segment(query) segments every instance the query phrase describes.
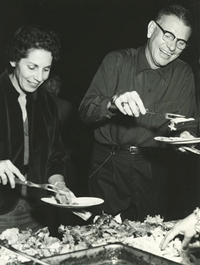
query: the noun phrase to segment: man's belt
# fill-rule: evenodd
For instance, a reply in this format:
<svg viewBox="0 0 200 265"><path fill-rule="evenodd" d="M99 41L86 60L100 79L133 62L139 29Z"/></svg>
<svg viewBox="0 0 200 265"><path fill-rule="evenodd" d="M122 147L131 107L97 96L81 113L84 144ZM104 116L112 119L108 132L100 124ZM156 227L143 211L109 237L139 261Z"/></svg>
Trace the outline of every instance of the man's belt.
<svg viewBox="0 0 200 265"><path fill-rule="evenodd" d="M103 144L96 142L95 143L95 144L97 147L104 148L113 152L126 152L133 155L160 155L165 153L165 149L164 148L150 147L141 147L126 145L115 145Z"/></svg>

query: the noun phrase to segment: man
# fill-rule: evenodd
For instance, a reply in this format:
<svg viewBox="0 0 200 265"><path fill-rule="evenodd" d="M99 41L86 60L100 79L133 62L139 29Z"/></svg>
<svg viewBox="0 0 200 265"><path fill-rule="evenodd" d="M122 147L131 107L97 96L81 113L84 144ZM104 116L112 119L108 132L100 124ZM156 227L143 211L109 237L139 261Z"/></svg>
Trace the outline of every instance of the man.
<svg viewBox="0 0 200 265"><path fill-rule="evenodd" d="M95 125L94 134L95 138L94 149L91 161L89 184L91 195L103 198L105 202L100 209L112 215L121 214L122 219L139 220L143 221L147 215L160 214L167 219L167 171L165 167L165 145L161 142L155 141L154 136L172 136L191 137L195 136L196 126L191 122L179 125L175 133L169 129L169 121L161 115L154 115L147 113L147 109L157 113L174 113L183 115L187 117L194 117L195 111L195 92L194 79L191 67L178 58L186 47L192 31L191 13L179 5L172 5L161 10L155 19L149 22L147 32L148 41L146 45L137 49L129 49L112 52L105 57L80 105L80 116L83 121Z"/></svg>

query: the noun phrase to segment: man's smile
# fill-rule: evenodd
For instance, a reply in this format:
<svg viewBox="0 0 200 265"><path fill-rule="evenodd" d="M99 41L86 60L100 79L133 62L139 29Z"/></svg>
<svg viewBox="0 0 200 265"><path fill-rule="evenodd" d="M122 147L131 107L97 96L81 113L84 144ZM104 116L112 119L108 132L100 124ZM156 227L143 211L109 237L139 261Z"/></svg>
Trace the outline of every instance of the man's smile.
<svg viewBox="0 0 200 265"><path fill-rule="evenodd" d="M160 52L168 57L171 57L172 55L172 54L161 48L159 48Z"/></svg>

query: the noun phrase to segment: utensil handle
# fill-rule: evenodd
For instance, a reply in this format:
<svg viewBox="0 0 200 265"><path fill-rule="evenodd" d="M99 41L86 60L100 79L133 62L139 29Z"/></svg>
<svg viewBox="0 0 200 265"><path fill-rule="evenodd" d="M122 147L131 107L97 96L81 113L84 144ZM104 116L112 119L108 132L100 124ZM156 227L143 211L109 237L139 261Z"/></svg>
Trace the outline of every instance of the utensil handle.
<svg viewBox="0 0 200 265"><path fill-rule="evenodd" d="M38 188L38 185L30 181L26 181L28 180L24 181L19 180L21 179L15 178L15 183L18 184L30 187L34 187Z"/></svg>
<svg viewBox="0 0 200 265"><path fill-rule="evenodd" d="M18 184L28 186L28 182L26 181L22 181L16 177L15 179L15 183Z"/></svg>

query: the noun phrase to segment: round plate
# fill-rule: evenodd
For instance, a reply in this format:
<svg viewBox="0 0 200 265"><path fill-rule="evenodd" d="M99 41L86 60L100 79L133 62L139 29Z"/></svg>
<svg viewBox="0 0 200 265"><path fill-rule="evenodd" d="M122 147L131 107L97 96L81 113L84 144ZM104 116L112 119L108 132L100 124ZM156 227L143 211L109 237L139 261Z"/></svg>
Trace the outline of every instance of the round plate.
<svg viewBox="0 0 200 265"><path fill-rule="evenodd" d="M200 143L200 138L189 138L173 137L165 137L159 136L154 138L155 140L171 144L185 144Z"/></svg>
<svg viewBox="0 0 200 265"><path fill-rule="evenodd" d="M58 207L65 208L84 208L93 206L101 204L105 201L104 200L100 198L92 197L79 197L73 200L72 204L61 204L56 201L55 197L44 197L46 198L41 198L42 201Z"/></svg>

